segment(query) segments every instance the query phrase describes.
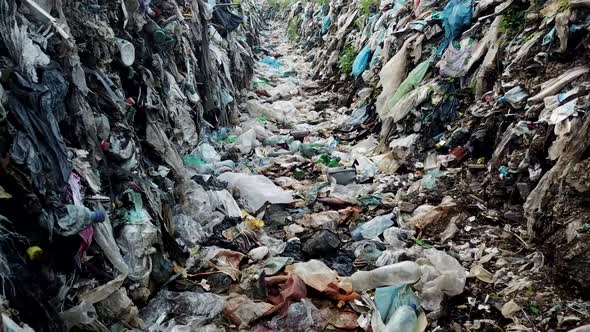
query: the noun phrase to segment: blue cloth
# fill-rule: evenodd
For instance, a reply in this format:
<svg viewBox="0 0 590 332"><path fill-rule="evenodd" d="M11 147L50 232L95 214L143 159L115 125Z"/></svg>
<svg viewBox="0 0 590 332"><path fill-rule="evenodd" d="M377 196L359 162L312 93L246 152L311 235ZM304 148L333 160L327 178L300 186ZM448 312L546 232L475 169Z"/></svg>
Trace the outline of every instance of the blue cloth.
<svg viewBox="0 0 590 332"><path fill-rule="evenodd" d="M359 52L353 63L352 70L352 74L357 78L364 72L369 62L371 55L371 51L369 46L367 45Z"/></svg>

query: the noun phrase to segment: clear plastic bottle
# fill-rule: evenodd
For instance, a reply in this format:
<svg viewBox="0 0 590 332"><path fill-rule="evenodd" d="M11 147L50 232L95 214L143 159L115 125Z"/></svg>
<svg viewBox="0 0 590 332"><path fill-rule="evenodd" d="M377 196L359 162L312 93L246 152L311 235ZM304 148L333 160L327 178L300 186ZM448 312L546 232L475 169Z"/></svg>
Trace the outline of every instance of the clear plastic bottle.
<svg viewBox="0 0 590 332"><path fill-rule="evenodd" d="M409 261L405 261L385 266L369 271L358 271L352 274L350 278L353 290L359 292L374 289L380 287L412 284L416 282L420 279L421 275L420 267L415 262Z"/></svg>
<svg viewBox="0 0 590 332"><path fill-rule="evenodd" d="M393 212L389 214L376 217L369 221L359 226L351 232L352 238L357 241L364 239L372 239L382 234L385 230L394 225L394 221L393 220L395 216Z"/></svg>
<svg viewBox="0 0 590 332"><path fill-rule="evenodd" d="M415 311L413 307L407 305L403 305L397 309L391 318L387 323L385 327L385 332L415 332L417 327L417 316Z"/></svg>

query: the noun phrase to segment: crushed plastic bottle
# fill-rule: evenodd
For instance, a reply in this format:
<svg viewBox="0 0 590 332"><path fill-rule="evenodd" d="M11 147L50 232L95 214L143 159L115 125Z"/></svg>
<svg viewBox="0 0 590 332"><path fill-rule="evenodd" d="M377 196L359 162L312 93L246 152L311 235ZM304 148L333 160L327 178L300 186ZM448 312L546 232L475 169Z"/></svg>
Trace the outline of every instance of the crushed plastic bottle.
<svg viewBox="0 0 590 332"><path fill-rule="evenodd" d="M66 205L66 213L58 220L58 224L61 229L60 235L67 236L79 233L90 225L104 221L107 213L103 210L93 211L83 206L71 205Z"/></svg>
<svg viewBox="0 0 590 332"><path fill-rule="evenodd" d="M359 292L386 286L391 286L412 284L416 282L420 279L421 275L420 267L415 262L409 261L405 261L394 264L385 266L369 271L358 271L352 274L350 278L353 290Z"/></svg>
<svg viewBox="0 0 590 332"><path fill-rule="evenodd" d="M364 239L371 239L376 237L380 235L387 229L394 225L394 220L395 216L394 212L386 215L378 216L367 222L359 226L351 232L352 238L357 241Z"/></svg>

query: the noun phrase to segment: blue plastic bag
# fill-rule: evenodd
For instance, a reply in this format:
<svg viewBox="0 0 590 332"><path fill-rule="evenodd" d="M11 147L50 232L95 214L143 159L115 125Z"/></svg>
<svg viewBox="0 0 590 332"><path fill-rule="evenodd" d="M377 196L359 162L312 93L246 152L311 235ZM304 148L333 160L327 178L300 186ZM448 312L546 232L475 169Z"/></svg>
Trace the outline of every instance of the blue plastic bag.
<svg viewBox="0 0 590 332"><path fill-rule="evenodd" d="M353 63L352 70L352 74L357 78L364 72L369 62L371 55L371 51L369 46L367 45L361 50L355 59Z"/></svg>
<svg viewBox="0 0 590 332"><path fill-rule="evenodd" d="M326 15L323 20L322 30L322 34L325 34L328 30L331 25L331 17L330 15Z"/></svg>
<svg viewBox="0 0 590 332"><path fill-rule="evenodd" d="M274 58L275 57L267 56L262 59L259 61L270 66L277 69L281 67L282 65L282 63Z"/></svg>
<svg viewBox="0 0 590 332"><path fill-rule="evenodd" d="M375 292L375 303L382 319L384 323L387 323L398 309L402 306L410 306L415 310L420 308L419 301L410 287L406 285L401 286L393 286L377 288Z"/></svg>
<svg viewBox="0 0 590 332"><path fill-rule="evenodd" d="M451 42L458 37L470 26L473 14L472 5L472 0L450 0L446 7L444 9L442 15L443 25L445 32L445 37L438 51L438 55L441 56Z"/></svg>

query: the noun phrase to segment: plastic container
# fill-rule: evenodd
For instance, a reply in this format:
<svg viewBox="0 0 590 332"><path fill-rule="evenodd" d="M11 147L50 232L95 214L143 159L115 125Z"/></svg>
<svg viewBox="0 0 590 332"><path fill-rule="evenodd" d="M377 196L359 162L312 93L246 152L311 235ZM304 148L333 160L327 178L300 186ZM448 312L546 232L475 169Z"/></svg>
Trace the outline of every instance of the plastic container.
<svg viewBox="0 0 590 332"><path fill-rule="evenodd" d="M120 59L122 64L128 67L133 65L133 64L135 60L135 48L133 44L126 40L119 38L115 38L115 42L120 54Z"/></svg>
<svg viewBox="0 0 590 332"><path fill-rule="evenodd" d="M394 225L394 221L395 215L392 213L385 215L379 216L359 226L351 232L352 238L357 241L364 239L372 239L380 235L387 229Z"/></svg>

